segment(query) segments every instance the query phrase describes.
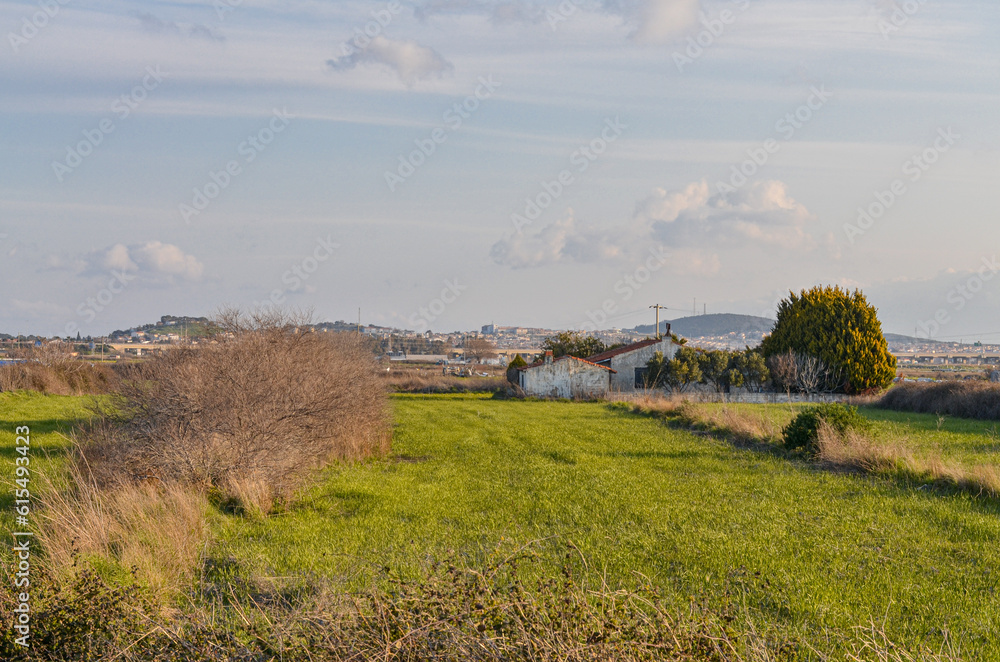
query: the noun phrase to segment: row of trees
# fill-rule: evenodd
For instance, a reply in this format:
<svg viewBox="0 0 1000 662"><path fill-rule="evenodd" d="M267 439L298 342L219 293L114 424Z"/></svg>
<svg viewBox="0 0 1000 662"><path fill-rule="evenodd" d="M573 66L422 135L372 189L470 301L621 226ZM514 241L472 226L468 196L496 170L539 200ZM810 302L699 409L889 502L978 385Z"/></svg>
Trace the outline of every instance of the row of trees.
<svg viewBox="0 0 1000 662"><path fill-rule="evenodd" d="M710 384L719 392L742 386L757 392L769 386L777 390L811 393L826 392L860 393L884 389L891 384L896 372L896 359L889 352L875 308L869 304L860 291L849 292L838 287L817 287L797 294L793 293L779 304L776 324L759 348L739 352L695 350L682 346L671 360L658 353L648 364L648 385L683 392L698 383Z"/></svg>
<svg viewBox="0 0 1000 662"><path fill-rule="evenodd" d="M770 372L765 360L759 351L748 348L743 351L717 350L705 351L681 346L672 359L667 359L662 352L657 352L647 364L647 388L667 388L678 393L685 392L695 384L710 384L718 393L727 392L734 387L744 387L754 392L761 392L770 381Z"/></svg>

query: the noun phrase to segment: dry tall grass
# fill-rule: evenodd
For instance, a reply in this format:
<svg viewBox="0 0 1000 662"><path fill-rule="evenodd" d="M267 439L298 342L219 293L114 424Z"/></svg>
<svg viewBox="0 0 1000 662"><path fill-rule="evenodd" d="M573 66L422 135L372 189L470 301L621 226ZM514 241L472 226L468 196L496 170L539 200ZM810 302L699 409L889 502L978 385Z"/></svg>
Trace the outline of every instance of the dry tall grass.
<svg viewBox="0 0 1000 662"><path fill-rule="evenodd" d="M207 536L206 512L207 502L203 494L179 484L132 483L102 490L78 464L73 464L68 487L47 484L40 492L38 536L45 554L45 563L53 576L63 578L73 573L78 559L115 562L121 568L134 569L138 579L156 594L175 593L186 586L198 564Z"/></svg>
<svg viewBox="0 0 1000 662"><path fill-rule="evenodd" d="M937 456L920 456L915 454L903 438L890 441L875 438L856 430L849 430L842 434L822 421L818 430L818 460L831 466L852 468L875 474L901 477L919 482L936 483L960 489L974 494L1000 497L1000 467L989 465L966 466L945 460Z"/></svg>
<svg viewBox="0 0 1000 662"><path fill-rule="evenodd" d="M849 430L842 434L824 422L820 424L815 461L830 468L855 470L878 475L899 477L909 481L940 484L978 495L1000 497L1000 467L993 465L979 465L969 466L947 461L937 456L916 454L905 438L886 440L858 430ZM626 403L637 413L664 416L696 430L706 431L738 444L775 446L781 443L782 431L776 424L753 412L742 410L738 406L717 408L710 408L691 403L681 398L639 398Z"/></svg>
<svg viewBox="0 0 1000 662"><path fill-rule="evenodd" d="M637 413L675 418L681 423L697 429L717 433L740 444L759 444L774 443L781 439L781 428L763 416L743 409L739 405L716 407L707 407L687 400L678 396L667 398L646 396L634 399L627 403Z"/></svg>
<svg viewBox="0 0 1000 662"><path fill-rule="evenodd" d="M1000 420L1000 385L984 381L963 380L934 383L906 383L897 385L891 389L876 403L878 407L895 410L949 415L958 417L991 420Z"/></svg>

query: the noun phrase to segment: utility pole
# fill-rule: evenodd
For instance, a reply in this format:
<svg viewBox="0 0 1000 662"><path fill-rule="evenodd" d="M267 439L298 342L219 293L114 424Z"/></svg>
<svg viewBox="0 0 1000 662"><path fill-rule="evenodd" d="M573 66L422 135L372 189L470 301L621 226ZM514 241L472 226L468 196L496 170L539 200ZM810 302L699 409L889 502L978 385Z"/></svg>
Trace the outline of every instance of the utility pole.
<svg viewBox="0 0 1000 662"><path fill-rule="evenodd" d="M660 329L659 322L659 312L661 309L666 310L668 308L657 304L648 307L655 310L656 314L656 334L657 340L661 339Z"/></svg>

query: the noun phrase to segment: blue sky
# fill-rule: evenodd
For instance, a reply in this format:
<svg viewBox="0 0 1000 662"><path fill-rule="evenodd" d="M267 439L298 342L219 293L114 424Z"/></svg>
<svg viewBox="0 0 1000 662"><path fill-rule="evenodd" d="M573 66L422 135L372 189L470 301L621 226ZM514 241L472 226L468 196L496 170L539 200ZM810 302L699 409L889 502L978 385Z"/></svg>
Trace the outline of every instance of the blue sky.
<svg viewBox="0 0 1000 662"><path fill-rule="evenodd" d="M0 3L0 278L0 329L11 332L100 334L171 314L209 315L224 303L246 307L270 301L314 309L317 319L354 319L360 306L364 322L448 331L490 323L576 328L648 324L653 302L676 308L769 315L786 291L826 283L862 288L879 309L886 331L970 340L977 333L1000 332L996 184L1000 169L1000 6L991 2L847 0L638 0L347 2L245 0L119 3L46 0Z"/></svg>

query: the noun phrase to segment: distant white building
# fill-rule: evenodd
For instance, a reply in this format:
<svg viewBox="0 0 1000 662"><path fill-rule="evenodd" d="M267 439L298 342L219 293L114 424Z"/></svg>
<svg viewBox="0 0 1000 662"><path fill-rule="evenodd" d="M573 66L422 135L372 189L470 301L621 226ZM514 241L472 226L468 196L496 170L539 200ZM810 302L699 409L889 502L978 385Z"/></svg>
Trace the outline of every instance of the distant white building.
<svg viewBox="0 0 1000 662"><path fill-rule="evenodd" d="M564 356L554 359L550 350L541 361L519 368L518 384L528 395L538 397L571 398L594 398L606 396L611 387L611 381L615 371L608 367L597 365L589 361L570 356Z"/></svg>
<svg viewBox="0 0 1000 662"><path fill-rule="evenodd" d="M641 341L622 347L610 350L594 356L588 357L586 361L612 369L611 390L621 392L627 392L645 388L648 362L658 352L662 352L666 359L673 359L679 345L668 335L661 340L651 339Z"/></svg>

